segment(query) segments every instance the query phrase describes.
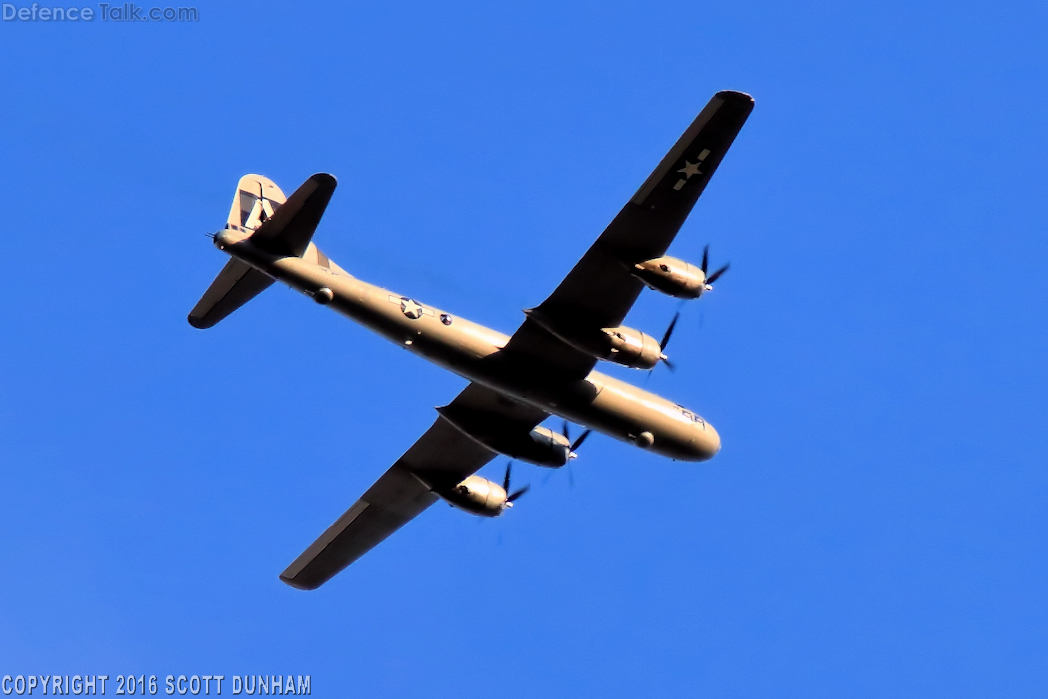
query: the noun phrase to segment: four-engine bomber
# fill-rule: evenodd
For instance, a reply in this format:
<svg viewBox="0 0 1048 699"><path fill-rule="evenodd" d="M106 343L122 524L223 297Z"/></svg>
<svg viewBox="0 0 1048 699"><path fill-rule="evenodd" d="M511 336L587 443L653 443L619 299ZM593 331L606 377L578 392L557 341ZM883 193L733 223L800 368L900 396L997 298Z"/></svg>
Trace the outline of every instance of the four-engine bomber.
<svg viewBox="0 0 1048 699"><path fill-rule="evenodd" d="M669 361L665 351L680 314L674 318L660 341L623 323L645 285L676 298L695 299L706 293L729 266L708 274L708 246L698 267L665 253L751 112L754 100L743 93L727 91L716 94L560 285L539 306L526 310L524 323L509 336L351 276L311 242L337 184L330 174L313 175L287 199L271 179L248 174L239 181L225 229L214 236L216 246L231 257L188 317L191 326L208 329L278 280L326 307L356 321L402 347L469 380L469 385L449 404L438 408L435 423L333 524L280 575L282 581L301 589L317 588L439 499L475 515L500 516L528 489L510 490L510 465L501 485L475 473L498 455L556 469L568 463L592 431L683 462L711 459L722 446L717 431L704 419L684 406L594 370L600 360L647 371ZM560 432L540 424L554 414L564 421ZM587 428L572 442L568 420Z"/></svg>

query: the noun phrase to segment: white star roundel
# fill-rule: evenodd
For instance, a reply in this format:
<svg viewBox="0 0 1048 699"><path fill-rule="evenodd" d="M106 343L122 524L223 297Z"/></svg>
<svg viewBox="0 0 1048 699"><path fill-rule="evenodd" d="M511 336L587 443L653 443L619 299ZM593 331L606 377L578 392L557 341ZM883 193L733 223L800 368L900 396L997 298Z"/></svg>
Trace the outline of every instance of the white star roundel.
<svg viewBox="0 0 1048 699"><path fill-rule="evenodd" d="M415 301L405 297L401 301L401 309L404 315L410 319L414 320L420 318L423 312L422 306Z"/></svg>

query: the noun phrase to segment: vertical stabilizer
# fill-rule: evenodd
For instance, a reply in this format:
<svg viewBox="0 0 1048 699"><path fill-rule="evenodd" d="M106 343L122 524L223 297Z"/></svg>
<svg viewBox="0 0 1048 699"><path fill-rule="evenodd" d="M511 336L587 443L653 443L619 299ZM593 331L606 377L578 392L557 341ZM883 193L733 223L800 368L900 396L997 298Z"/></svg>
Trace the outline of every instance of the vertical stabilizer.
<svg viewBox="0 0 1048 699"><path fill-rule="evenodd" d="M242 177L239 182L233 200L226 227L236 230L255 231L267 220L272 217L276 210L286 202L286 197L278 186L269 179L260 175L250 174Z"/></svg>
<svg viewBox="0 0 1048 699"><path fill-rule="evenodd" d="M237 259L230 259L189 315L189 324L200 329L211 327L274 283L271 278ZM257 174L250 174L242 177L237 186L225 228L252 233L274 214L277 209L287 201L280 188L268 178Z"/></svg>

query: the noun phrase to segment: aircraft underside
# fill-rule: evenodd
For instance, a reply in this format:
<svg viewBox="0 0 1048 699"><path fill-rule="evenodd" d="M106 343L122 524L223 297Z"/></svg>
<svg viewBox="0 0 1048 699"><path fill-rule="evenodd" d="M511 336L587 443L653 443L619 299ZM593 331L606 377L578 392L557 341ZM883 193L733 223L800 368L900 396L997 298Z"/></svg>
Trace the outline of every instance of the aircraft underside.
<svg viewBox="0 0 1048 699"><path fill-rule="evenodd" d="M637 192L558 287L541 305L525 310L525 322L509 336L354 278L317 248L311 240L336 186L334 176L315 174L287 199L271 180L255 174L241 177L225 228L214 236L215 245L232 257L188 317L193 327L210 328L278 280L411 351L472 381L450 404L439 407L435 423L359 500L281 574L282 581L304 590L317 588L439 499L481 516L500 516L527 488L511 491L509 467L501 485L474 474L498 454L554 469L565 465L592 430L675 460L700 461L712 458L722 446L717 431L694 411L593 369L600 360L647 371L670 361L665 351L677 321L676 316L660 340L621 324L644 287L681 299L699 299L729 267L708 272L708 246L699 265L665 255L666 251L753 108L753 99L740 92L717 92ZM552 414L588 428L572 441L566 421L561 432L540 425Z"/></svg>

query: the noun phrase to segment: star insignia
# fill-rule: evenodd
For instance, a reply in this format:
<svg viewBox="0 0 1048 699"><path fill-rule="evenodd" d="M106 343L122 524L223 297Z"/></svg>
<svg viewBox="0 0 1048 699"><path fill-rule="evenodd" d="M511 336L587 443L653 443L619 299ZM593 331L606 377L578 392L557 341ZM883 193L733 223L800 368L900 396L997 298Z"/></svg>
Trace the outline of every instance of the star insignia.
<svg viewBox="0 0 1048 699"><path fill-rule="evenodd" d="M685 174L688 180L693 175L697 175L702 174L699 169L701 161L693 164L686 160L684 168L677 170L677 172Z"/></svg>
<svg viewBox="0 0 1048 699"><path fill-rule="evenodd" d="M410 319L418 319L422 314L422 306L412 299L407 298L403 298L401 302L401 309L404 315Z"/></svg>

